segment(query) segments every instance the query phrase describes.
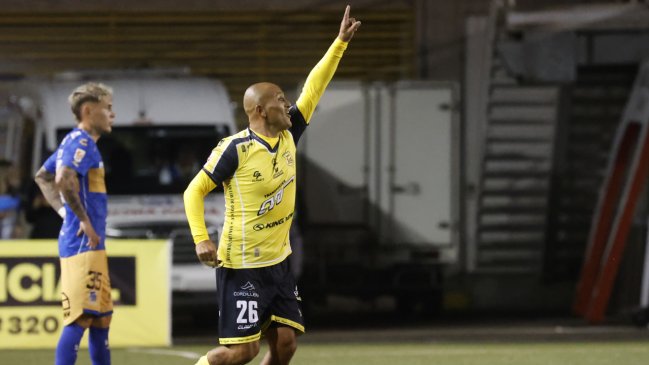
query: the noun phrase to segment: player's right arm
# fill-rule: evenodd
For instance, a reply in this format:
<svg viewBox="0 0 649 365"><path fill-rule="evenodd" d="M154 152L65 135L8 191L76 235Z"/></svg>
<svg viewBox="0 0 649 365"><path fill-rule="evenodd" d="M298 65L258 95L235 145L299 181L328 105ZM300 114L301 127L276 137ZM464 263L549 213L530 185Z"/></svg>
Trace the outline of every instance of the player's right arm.
<svg viewBox="0 0 649 365"><path fill-rule="evenodd" d="M194 241L196 245L195 251L197 256L201 262L211 267L215 267L217 263L216 246L209 236L205 222L204 211L204 197L217 186L202 169L189 184L183 195L186 214L187 218Z"/></svg>
<svg viewBox="0 0 649 365"><path fill-rule="evenodd" d="M63 218L65 218L65 209L63 201L61 199L61 195L55 183L56 153L53 153L46 161L36 174L34 179L43 194L43 195L53 209Z"/></svg>
<svg viewBox="0 0 649 365"><path fill-rule="evenodd" d="M204 202L205 196L217 186L232 177L238 166L238 157L236 146L231 139L225 139L220 142L211 154L203 168L194 178L188 186L183 195L184 204L187 218L196 248L195 250L198 258L204 264L212 267L216 266L218 261L217 257L216 246L209 236L205 222L204 207Z"/></svg>

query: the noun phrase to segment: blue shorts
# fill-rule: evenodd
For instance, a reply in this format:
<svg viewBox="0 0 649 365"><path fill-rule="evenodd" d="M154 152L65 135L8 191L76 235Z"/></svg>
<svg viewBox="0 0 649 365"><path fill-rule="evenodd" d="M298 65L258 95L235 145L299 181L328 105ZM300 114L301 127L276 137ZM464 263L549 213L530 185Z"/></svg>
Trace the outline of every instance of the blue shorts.
<svg viewBox="0 0 649 365"><path fill-rule="evenodd" d="M261 339L262 333L274 322L281 325L289 326L302 333L304 332L304 323L301 310L301 301L295 280L290 270L288 260L272 266L248 269L235 269L222 267L216 268L217 288L217 294L219 309L219 340L222 345L253 342Z"/></svg>

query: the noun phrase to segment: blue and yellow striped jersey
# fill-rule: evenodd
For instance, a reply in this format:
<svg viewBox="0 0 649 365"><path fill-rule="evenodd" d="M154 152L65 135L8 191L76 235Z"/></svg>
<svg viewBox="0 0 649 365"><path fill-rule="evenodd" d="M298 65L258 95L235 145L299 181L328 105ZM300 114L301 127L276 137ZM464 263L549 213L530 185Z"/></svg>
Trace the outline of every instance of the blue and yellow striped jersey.
<svg viewBox="0 0 649 365"><path fill-rule="evenodd" d="M276 140L258 135L248 128L236 134L221 140L211 154L203 168L189 185L184 195L186 212L195 243L209 239L204 219L204 196L218 185L223 184L226 204L224 227L219 241L218 258L223 266L233 268L252 268L274 265L284 260L290 254L289 229L294 215L296 188L296 146L309 121L318 102L336 69L347 43L336 39L325 55L309 74L299 98L289 111L292 125L288 130L282 131Z"/></svg>
<svg viewBox="0 0 649 365"><path fill-rule="evenodd" d="M105 233L107 213L107 195L104 177L104 166L102 158L95 142L87 132L79 128L75 128L67 134L57 149L45 162L43 166L50 174L56 174L56 169L62 166L66 166L76 171L79 179L79 196L93 227L100 238L100 242L94 250L105 250ZM67 203L65 203L66 215L59 236L59 251L60 257L70 257L86 251L93 250L87 245L88 237L84 234L77 236L80 223L79 219L72 211Z"/></svg>

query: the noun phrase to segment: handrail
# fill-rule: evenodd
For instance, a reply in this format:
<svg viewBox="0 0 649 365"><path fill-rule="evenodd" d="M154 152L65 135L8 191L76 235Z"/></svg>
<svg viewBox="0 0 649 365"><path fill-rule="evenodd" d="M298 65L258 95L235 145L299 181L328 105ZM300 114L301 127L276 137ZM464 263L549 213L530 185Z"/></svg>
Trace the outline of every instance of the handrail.
<svg viewBox="0 0 649 365"><path fill-rule="evenodd" d="M478 96L479 113L477 113L479 120L477 126L481 129L477 134L485 137L480 140L481 144L478 149L480 152L480 159L482 160L480 180L476 190L477 196L475 214L472 218L474 221L473 227L475 230L473 233L475 239L467 244L467 271L471 272L475 271L477 262L477 249L479 233L478 234L480 214L480 208L479 203L481 199L483 187L483 173L485 166L484 157L486 154L486 145L487 129L489 109L489 97L491 90L492 64L494 54L494 50L500 19L501 10L505 7L505 0L492 0L489 10L486 27L486 40L483 44L482 60L480 70L481 87Z"/></svg>

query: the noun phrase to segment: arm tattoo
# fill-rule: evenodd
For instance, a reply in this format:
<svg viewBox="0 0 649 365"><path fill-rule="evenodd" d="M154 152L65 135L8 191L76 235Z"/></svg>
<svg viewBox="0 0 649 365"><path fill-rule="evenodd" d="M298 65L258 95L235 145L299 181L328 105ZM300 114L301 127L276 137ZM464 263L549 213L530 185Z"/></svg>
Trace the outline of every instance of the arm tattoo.
<svg viewBox="0 0 649 365"><path fill-rule="evenodd" d="M71 168L66 166L61 166L56 173L56 185L70 208L80 221L83 221L88 219L86 212L79 196L79 182L76 171Z"/></svg>
<svg viewBox="0 0 649 365"><path fill-rule="evenodd" d="M55 175L48 172L45 168L41 167L37 173L36 172L35 181L39 187L43 194L45 198L49 203L54 210L57 211L64 205L61 200L59 191L55 183Z"/></svg>

